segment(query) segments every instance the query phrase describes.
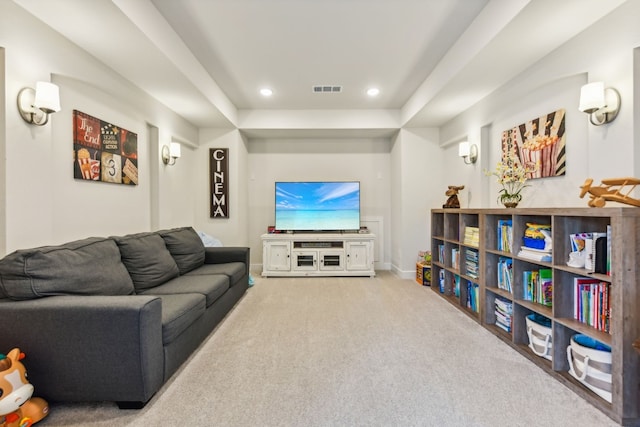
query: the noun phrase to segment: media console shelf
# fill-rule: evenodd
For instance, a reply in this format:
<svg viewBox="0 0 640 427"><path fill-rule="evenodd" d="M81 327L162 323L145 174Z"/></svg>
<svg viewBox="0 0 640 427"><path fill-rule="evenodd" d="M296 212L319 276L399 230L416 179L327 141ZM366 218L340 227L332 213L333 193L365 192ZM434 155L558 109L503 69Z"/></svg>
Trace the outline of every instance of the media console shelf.
<svg viewBox="0 0 640 427"><path fill-rule="evenodd" d="M375 234L367 233L276 233L262 235L263 251L263 277L288 276L375 276L374 263L374 250Z"/></svg>
<svg viewBox="0 0 640 427"><path fill-rule="evenodd" d="M521 354L622 425L640 425L640 356L632 344L640 337L640 272L637 265L640 260L640 208L621 208L441 209L431 210L432 289ZM600 390L609 389L608 399L597 394L571 375L567 349L574 334L584 334L611 347L611 365L600 369L610 370L611 383L590 383ZM578 233L607 233L611 236L610 274L597 273L566 265L571 251L570 235ZM602 290L608 288L608 299L611 307L609 321L595 327L576 319L585 297L575 298L578 281L595 280ZM550 224L553 244L551 260L536 260L518 255L527 223ZM531 315L547 317L550 321L551 349L535 352L530 349L526 318ZM531 270L544 270L551 273L551 302L531 298L525 279ZM477 286L477 311L468 307L468 282ZM505 318L497 313L496 300L501 308L511 306L510 326L500 327ZM511 225L511 248L500 236ZM504 283L504 266L512 271L512 280ZM479 240L469 239L470 231L478 229ZM610 328L610 333L601 329L603 324ZM456 291L456 280L463 283Z"/></svg>

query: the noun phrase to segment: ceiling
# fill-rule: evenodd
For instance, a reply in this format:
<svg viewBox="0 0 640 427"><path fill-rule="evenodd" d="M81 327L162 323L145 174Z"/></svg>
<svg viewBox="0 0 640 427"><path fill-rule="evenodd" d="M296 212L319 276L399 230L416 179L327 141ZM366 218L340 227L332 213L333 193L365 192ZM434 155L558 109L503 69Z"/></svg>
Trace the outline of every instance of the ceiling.
<svg viewBox="0 0 640 427"><path fill-rule="evenodd" d="M140 88L198 127L240 127L239 118L245 111L312 110L342 111L391 110L398 116L398 126L440 126L473 105L621 4L624 0L361 0L94 0L13 0L18 4ZM341 93L313 93L313 85L340 85ZM364 91L373 85L381 90L377 98L368 97ZM261 87L270 87L274 93L268 99L258 94Z"/></svg>

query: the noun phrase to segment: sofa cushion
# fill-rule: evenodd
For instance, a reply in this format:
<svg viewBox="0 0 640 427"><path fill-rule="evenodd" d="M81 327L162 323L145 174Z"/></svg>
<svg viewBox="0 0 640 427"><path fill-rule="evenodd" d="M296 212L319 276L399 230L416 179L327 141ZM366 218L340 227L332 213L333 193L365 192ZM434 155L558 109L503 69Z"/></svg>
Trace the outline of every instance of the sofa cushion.
<svg viewBox="0 0 640 427"><path fill-rule="evenodd" d="M180 294L173 294L157 295L162 301L162 336L163 344L171 343L177 337L186 330L200 317L204 314L206 302L204 295L196 293L184 293Z"/></svg>
<svg viewBox="0 0 640 427"><path fill-rule="evenodd" d="M162 238L156 233L147 232L115 237L113 238L116 242L120 250L122 261L126 267L133 281L134 286L136 290L140 290L150 288L166 282L171 279L179 275L179 270L175 261L169 252Z"/></svg>
<svg viewBox="0 0 640 427"><path fill-rule="evenodd" d="M199 268L188 273L187 276L196 275L210 275L223 274L229 277L230 281L230 287L234 286L246 273L246 265L241 262L228 262L230 263L216 264L205 264Z"/></svg>
<svg viewBox="0 0 640 427"><path fill-rule="evenodd" d="M132 280L121 260L121 254L113 239L95 237L71 242L57 246L49 246L16 251L8 255L0 261L0 286L4 295L14 300L20 300L57 295L127 295L135 292Z"/></svg>
<svg viewBox="0 0 640 427"><path fill-rule="evenodd" d="M167 248L175 260L181 274L184 274L204 264L205 254L205 249L202 241L196 232L192 227L184 227L166 230L162 230L157 233L164 239Z"/></svg>
<svg viewBox="0 0 640 427"><path fill-rule="evenodd" d="M204 295L206 299L206 307L210 306L229 289L229 280L228 276L220 274L221 275L180 276L173 279L166 283L144 291L140 293L147 295L158 295L188 293L198 293Z"/></svg>

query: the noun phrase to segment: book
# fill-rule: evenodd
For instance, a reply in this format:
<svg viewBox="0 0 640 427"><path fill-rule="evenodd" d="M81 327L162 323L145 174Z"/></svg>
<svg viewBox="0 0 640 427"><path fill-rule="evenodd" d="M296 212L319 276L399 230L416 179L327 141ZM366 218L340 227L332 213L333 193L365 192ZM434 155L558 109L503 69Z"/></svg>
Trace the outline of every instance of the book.
<svg viewBox="0 0 640 427"><path fill-rule="evenodd" d="M588 235L584 241L584 250L586 254L585 259L585 269L591 272L596 272L596 264L598 264L598 272L602 273L606 272L606 233L592 232L594 233L585 233Z"/></svg>
<svg viewBox="0 0 640 427"><path fill-rule="evenodd" d="M512 265L512 259L505 257L499 257L497 269L497 284L498 288L512 293L513 272Z"/></svg>
<svg viewBox="0 0 640 427"><path fill-rule="evenodd" d="M511 253L512 251L512 243L513 239L512 232L512 220L498 220L497 229L497 249L501 251Z"/></svg>
<svg viewBox="0 0 640 427"><path fill-rule="evenodd" d="M479 246L479 228L477 227L466 226L465 228L464 239L464 244L474 246Z"/></svg>
<svg viewBox="0 0 640 427"><path fill-rule="evenodd" d="M516 256L536 261L547 262L552 262L551 250L537 249L525 247L522 247Z"/></svg>

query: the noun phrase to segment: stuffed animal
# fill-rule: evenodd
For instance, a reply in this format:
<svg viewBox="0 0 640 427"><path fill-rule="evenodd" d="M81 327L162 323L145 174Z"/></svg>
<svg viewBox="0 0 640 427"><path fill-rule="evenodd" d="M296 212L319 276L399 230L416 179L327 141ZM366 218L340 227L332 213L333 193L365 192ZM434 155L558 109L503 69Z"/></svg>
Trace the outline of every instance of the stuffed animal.
<svg viewBox="0 0 640 427"><path fill-rule="evenodd" d="M445 194L449 196L443 208L460 208L460 205L458 197L458 192L464 188L464 186L448 186L448 189Z"/></svg>
<svg viewBox="0 0 640 427"><path fill-rule="evenodd" d="M14 348L5 356L0 354L0 427L28 427L38 422L48 415L49 408L46 401L37 397L32 397L34 387L28 382L25 367L20 361L25 356L18 348Z"/></svg>

